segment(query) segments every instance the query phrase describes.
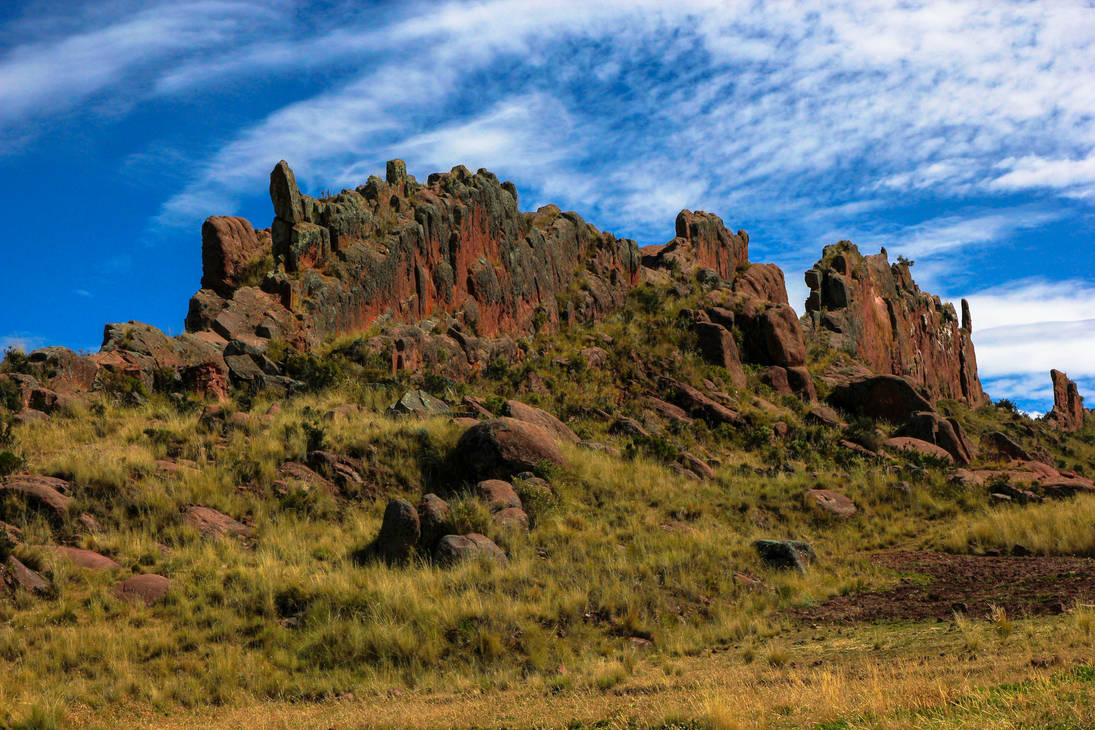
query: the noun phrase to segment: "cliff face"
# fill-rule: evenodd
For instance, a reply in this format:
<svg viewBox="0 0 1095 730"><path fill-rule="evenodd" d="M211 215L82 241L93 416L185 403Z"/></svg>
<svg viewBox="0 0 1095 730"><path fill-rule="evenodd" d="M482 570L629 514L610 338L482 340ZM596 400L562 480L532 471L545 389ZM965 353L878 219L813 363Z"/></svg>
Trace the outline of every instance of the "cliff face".
<svg viewBox="0 0 1095 730"><path fill-rule="evenodd" d="M976 407L988 401L978 378L968 306L963 300L963 316L960 322L953 306L920 290L912 278L908 265L900 262L891 265L885 252L863 257L853 244L845 241L824 248L823 256L804 277L811 293L806 303L808 335L826 341L830 346L858 357L878 373L905 376L934 399L952 398Z"/></svg>

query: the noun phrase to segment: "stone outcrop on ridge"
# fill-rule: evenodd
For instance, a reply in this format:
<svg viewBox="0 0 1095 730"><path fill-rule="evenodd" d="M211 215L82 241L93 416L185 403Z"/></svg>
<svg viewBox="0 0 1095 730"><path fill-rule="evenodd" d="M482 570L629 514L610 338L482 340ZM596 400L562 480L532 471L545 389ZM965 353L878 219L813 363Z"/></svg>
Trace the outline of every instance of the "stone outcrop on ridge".
<svg viewBox="0 0 1095 730"><path fill-rule="evenodd" d="M901 260L891 265L885 252L864 257L852 243L843 241L824 248L823 256L804 277L811 292L806 303L806 325L810 335L859 358L878 373L903 376L925 391L932 399L951 398L975 407L988 402L979 380L971 334L972 322L967 303L963 302L961 322L953 306L920 290L914 281L907 262Z"/></svg>

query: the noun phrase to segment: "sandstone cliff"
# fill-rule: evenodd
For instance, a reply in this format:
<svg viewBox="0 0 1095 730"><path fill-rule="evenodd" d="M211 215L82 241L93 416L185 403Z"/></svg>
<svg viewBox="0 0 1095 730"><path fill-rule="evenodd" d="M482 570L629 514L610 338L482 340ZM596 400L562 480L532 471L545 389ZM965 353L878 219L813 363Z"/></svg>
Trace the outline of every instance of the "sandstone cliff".
<svg viewBox="0 0 1095 730"><path fill-rule="evenodd" d="M976 360L971 335L972 324L967 303L963 302L963 314L960 322L953 306L920 290L913 279L907 263L900 261L891 265L884 250L878 255L862 256L853 244L843 241L824 248L823 257L804 275L811 294L806 303L808 336L856 356L878 373L905 376L934 399L952 398L976 407L988 401L978 378Z"/></svg>

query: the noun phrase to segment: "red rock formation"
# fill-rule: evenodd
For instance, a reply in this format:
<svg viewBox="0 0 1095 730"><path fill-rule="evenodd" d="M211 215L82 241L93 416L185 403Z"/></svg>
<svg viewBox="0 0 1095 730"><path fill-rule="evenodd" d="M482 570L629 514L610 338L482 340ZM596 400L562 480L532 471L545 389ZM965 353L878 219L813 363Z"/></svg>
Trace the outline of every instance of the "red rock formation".
<svg viewBox="0 0 1095 730"><path fill-rule="evenodd" d="M293 385L264 354L271 341L282 340L305 351L332 336L379 330L379 334L356 342L345 354L360 362L400 370L428 369L450 377L464 377L498 358L513 363L524 357L514 339L540 331L554 332L562 323L591 322L622 306L629 292L644 279L694 278L711 291L710 326L704 341L709 357L727 369L734 384L745 385L741 360L785 370L774 378L805 399L814 399L801 328L787 301L782 272L774 265L749 264L747 233L730 233L717 215L683 210L677 217L675 239L641 256L637 244L598 230L577 215L549 205L527 214L519 211L516 188L484 169L472 174L462 165L418 183L397 159L388 164L385 179L371 176L365 185L320 200L301 193L289 165L279 161L270 175L270 193L275 215L268 233L239 218L211 217L203 224L203 288L191 298L184 334L174 338L138 322L107 325L101 352L83 357L56 347L32 355L42 373L56 373L49 385L59 393L99 387L110 374L132 377L150 388L165 377L216 398L224 398L228 383L290 390Z"/></svg>
<svg viewBox="0 0 1095 730"><path fill-rule="evenodd" d="M977 407L988 401L978 378L968 306L963 304L963 323L959 321L953 306L920 290L913 280L907 263L901 261L891 266L885 252L864 258L853 244L843 241L825 248L822 258L805 276L811 291L806 307L809 334L837 349L853 354L879 373L903 376L922 388L934 399L952 398Z"/></svg>
<svg viewBox="0 0 1095 730"><path fill-rule="evenodd" d="M1076 431L1083 427L1085 412L1082 398L1075 383L1069 379L1065 373L1055 369L1050 371L1053 385L1054 403L1053 409L1046 416L1047 420L1057 428L1063 431Z"/></svg>

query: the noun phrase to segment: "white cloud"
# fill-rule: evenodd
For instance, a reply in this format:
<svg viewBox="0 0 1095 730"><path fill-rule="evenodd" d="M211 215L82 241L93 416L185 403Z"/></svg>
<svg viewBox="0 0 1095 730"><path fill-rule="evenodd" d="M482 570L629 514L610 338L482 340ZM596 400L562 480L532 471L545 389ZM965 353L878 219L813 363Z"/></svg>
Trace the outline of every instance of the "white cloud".
<svg viewBox="0 0 1095 730"><path fill-rule="evenodd" d="M1089 196L1095 189L1095 153L1083 159L1049 159L1034 155L1015 159L1011 158L1001 161L1001 167L1009 169L1007 173L991 181L990 187L1005 190L1022 190L1032 188L1050 188L1068 191L1075 196Z"/></svg>

